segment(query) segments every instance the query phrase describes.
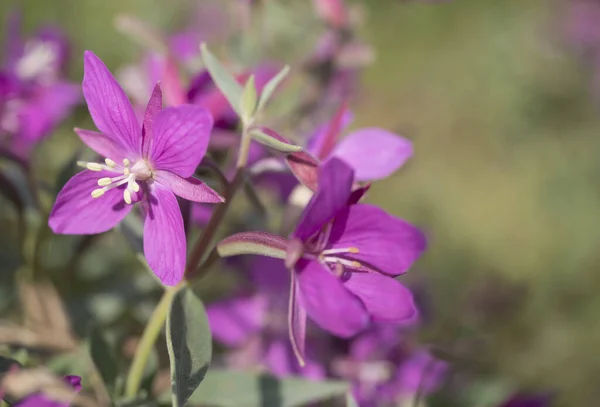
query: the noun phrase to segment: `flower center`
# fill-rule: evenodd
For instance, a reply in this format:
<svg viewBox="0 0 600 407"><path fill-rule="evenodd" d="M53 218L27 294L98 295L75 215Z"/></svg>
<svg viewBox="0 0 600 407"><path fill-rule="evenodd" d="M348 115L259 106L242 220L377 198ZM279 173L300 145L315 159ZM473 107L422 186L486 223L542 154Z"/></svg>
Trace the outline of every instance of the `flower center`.
<svg viewBox="0 0 600 407"><path fill-rule="evenodd" d="M348 248L340 248L323 250L319 253L318 257L320 261L330 266L335 268L336 265L346 266L352 268L361 268L362 264L359 262L354 260L350 260L337 256L342 254L355 254L359 253L359 249L355 247L350 247Z"/></svg>
<svg viewBox="0 0 600 407"><path fill-rule="evenodd" d="M99 178L97 183L101 188L94 189L91 193L92 198L99 198L107 191L118 187L127 183L127 186L123 192L124 201L128 204L132 204L132 194L139 192L140 187L137 181L146 181L152 178L153 173L151 168L147 161L143 160L138 160L132 165L128 158L123 159L122 165L106 157L104 164L92 162L78 162L78 165L86 168L91 171L107 171L115 173L116 177L107 177Z"/></svg>

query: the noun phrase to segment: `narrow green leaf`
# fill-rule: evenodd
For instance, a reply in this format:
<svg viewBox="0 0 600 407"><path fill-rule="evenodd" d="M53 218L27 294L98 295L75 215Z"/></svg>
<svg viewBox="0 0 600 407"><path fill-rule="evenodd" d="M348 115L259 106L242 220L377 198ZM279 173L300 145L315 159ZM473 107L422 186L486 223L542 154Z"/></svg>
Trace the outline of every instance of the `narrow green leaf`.
<svg viewBox="0 0 600 407"><path fill-rule="evenodd" d="M212 405L222 407L260 407L264 406L291 407L302 406L320 401L342 396L349 390L348 384L341 381L311 381L299 378L291 378L280 379L264 373L231 371L215 369L211 369L202 386L197 389L190 398L191 403L203 405Z"/></svg>
<svg viewBox="0 0 600 407"><path fill-rule="evenodd" d="M217 244L217 251L221 257L227 257L245 254L257 254L276 258L285 259L287 242L285 238L275 235L263 232L242 232L229 236Z"/></svg>
<svg viewBox="0 0 600 407"><path fill-rule="evenodd" d="M280 141L257 128L253 128L250 132L251 137L258 142L276 151L287 154L302 151L302 147Z"/></svg>
<svg viewBox="0 0 600 407"><path fill-rule="evenodd" d="M289 72L290 68L287 64L277 75L270 79L264 87L260 96L256 112L260 112L264 107L272 95L273 93Z"/></svg>
<svg viewBox="0 0 600 407"><path fill-rule="evenodd" d="M190 287L185 286L176 293L172 301L166 324L166 337L170 363L172 390L172 402L174 407L183 407L189 398L203 381L211 361L212 353L212 342L210 330L205 308L203 304Z"/></svg>
<svg viewBox="0 0 600 407"><path fill-rule="evenodd" d="M92 326L89 331L89 350L92 360L106 387L110 394L114 393L116 381L118 374L118 369L114 351L111 347L102 333L97 326Z"/></svg>
<svg viewBox="0 0 600 407"><path fill-rule="evenodd" d="M242 113L242 118L245 123L248 123L253 116L255 112L257 100L257 93L254 76L252 74L246 83L240 101L240 109Z"/></svg>
<svg viewBox="0 0 600 407"><path fill-rule="evenodd" d="M242 116L240 106L240 102L243 92L243 88L219 61L209 50L205 43L200 45L203 62L206 68L210 74L217 87L219 88L238 115Z"/></svg>

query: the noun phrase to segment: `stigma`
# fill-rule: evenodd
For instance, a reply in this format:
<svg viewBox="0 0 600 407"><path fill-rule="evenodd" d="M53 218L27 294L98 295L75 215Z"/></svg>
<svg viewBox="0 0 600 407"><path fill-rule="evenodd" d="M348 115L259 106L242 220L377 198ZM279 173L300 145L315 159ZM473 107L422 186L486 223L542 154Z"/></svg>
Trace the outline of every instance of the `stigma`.
<svg viewBox="0 0 600 407"><path fill-rule="evenodd" d="M114 173L115 177L103 177L98 179L97 183L100 188L95 189L91 191L92 198L100 198L108 191L126 184L127 185L123 192L123 199L127 205L133 202L133 194L140 191L140 186L138 181L146 181L152 178L152 171L148 163L143 160L138 160L132 165L131 161L127 158L123 159L122 164L120 164L106 157L104 163L88 162L81 161L76 164L93 172L106 171Z"/></svg>

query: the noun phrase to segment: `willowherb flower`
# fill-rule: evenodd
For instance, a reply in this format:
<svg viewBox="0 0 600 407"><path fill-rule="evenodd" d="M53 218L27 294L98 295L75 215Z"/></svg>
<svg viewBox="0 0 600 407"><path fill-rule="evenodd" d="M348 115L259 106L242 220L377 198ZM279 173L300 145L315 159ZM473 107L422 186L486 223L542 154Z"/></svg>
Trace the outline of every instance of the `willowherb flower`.
<svg viewBox="0 0 600 407"><path fill-rule="evenodd" d="M35 145L52 131L61 121L65 119L80 99L79 86L64 80L68 52L68 42L63 33L54 27L43 27L33 36L26 40L21 37L21 27L19 13L13 13L6 23L7 31L4 58L0 67L0 144L15 154L24 158L28 156Z"/></svg>
<svg viewBox="0 0 600 407"><path fill-rule="evenodd" d="M231 348L226 357L226 363L228 367L247 370L263 367L276 376L281 377L296 375L317 379L325 377L326 354L322 352L329 338L321 331L315 332L311 331L307 340L310 345L305 358L305 366L299 367L289 339L287 320L288 289L290 282L290 277L280 260L267 257L256 257L247 273L255 290L244 289L236 293L232 297L215 302L207 306L207 312L213 337L219 342Z"/></svg>
<svg viewBox="0 0 600 407"><path fill-rule="evenodd" d="M41 394L33 394L21 400L14 405L16 407L69 407L70 403L61 401L53 400L49 395ZM81 389L81 378L78 376L70 375L63 378L66 383L72 387L75 392L79 392Z"/></svg>
<svg viewBox="0 0 600 407"><path fill-rule="evenodd" d="M176 196L192 201L217 203L224 201L218 194L202 182L192 177L206 150L212 125L212 118L206 109L191 105L162 108L161 87L157 84L148 103L142 125L138 121L124 92L101 60L90 51L85 51L83 93L93 120L100 132L76 129L77 133L85 144L105 159L102 163L88 162L79 163L86 169L69 180L60 192L49 217L49 225L56 234L94 234L104 232L112 228L130 212L134 203L139 202L145 215L144 230L144 252L150 267L164 285L175 285L183 276L186 260L186 242L182 217Z"/></svg>
<svg viewBox="0 0 600 407"><path fill-rule="evenodd" d="M349 337L365 329L371 321L405 321L415 317L416 313L410 291L393 278L405 272L426 248L425 236L416 228L403 220L394 217L377 207L366 204L356 204L365 190L352 191L354 171L340 159L333 157L321 166L319 173L318 190L307 205L295 230L287 243L281 242L281 238L263 233L244 233L232 236L221 242L221 248L229 242L258 239L280 249L286 248L285 264L292 272L289 311L290 338L302 365L306 320L307 315L320 327L340 337Z"/></svg>
<svg viewBox="0 0 600 407"><path fill-rule="evenodd" d="M426 395L436 390L440 386L448 368L448 363L436 359L423 349L413 349L407 342L402 327L396 324L378 323L350 341L347 354L337 358L331 363L334 374L351 382L354 396L361 406L368 407L377 407L405 405L401 403L411 403L417 394Z"/></svg>

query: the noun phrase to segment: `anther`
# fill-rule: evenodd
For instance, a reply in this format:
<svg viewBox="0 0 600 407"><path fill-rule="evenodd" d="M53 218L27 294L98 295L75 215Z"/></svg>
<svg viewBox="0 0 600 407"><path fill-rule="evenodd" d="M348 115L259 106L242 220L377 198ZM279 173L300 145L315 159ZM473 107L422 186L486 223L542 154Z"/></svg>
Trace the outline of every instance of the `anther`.
<svg viewBox="0 0 600 407"><path fill-rule="evenodd" d="M350 253L356 254L359 253L359 249L355 247L351 247L346 250Z"/></svg>
<svg viewBox="0 0 600 407"><path fill-rule="evenodd" d="M133 181L132 181L130 185L131 189L135 192L139 192L140 188L139 184L137 182Z"/></svg>
<svg viewBox="0 0 600 407"><path fill-rule="evenodd" d="M129 168L124 168L124 171L123 172L125 176L129 176L131 172Z"/></svg>
<svg viewBox="0 0 600 407"><path fill-rule="evenodd" d="M102 196L105 193L105 189L103 188L98 188L100 189L96 189L91 192L91 196L94 198L98 198Z"/></svg>
<svg viewBox="0 0 600 407"><path fill-rule="evenodd" d="M106 157L105 162L107 166L112 168L116 167L116 162L108 158L107 159Z"/></svg>
<svg viewBox="0 0 600 407"><path fill-rule="evenodd" d="M112 183L112 179L109 177L103 177L105 178L100 178L97 183L98 183L99 186L107 186L111 184Z"/></svg>
<svg viewBox="0 0 600 407"><path fill-rule="evenodd" d="M124 200L127 204L131 204L132 202L131 194L129 190L130 189L125 189L123 193Z"/></svg>
<svg viewBox="0 0 600 407"><path fill-rule="evenodd" d="M95 171L100 171L103 169L101 164L95 163L86 163L86 167L88 170Z"/></svg>
<svg viewBox="0 0 600 407"><path fill-rule="evenodd" d="M123 160L123 165L126 167L128 167L131 163L129 159L125 158Z"/></svg>

